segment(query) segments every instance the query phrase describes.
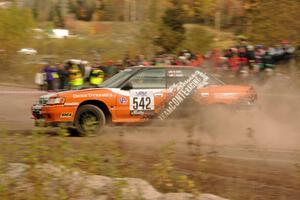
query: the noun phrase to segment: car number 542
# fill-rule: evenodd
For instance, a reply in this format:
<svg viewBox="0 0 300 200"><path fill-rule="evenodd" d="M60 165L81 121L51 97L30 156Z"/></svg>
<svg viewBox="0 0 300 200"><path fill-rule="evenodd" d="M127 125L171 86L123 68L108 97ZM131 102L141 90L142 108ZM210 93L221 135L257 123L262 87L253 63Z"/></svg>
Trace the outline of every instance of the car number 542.
<svg viewBox="0 0 300 200"><path fill-rule="evenodd" d="M154 110L155 106L154 105L154 95L152 91L134 90L136 91L131 91L130 96L130 110L133 111L145 111Z"/></svg>
<svg viewBox="0 0 300 200"><path fill-rule="evenodd" d="M151 98L149 97L133 97L132 100L132 104L133 104L132 106L133 110L152 110L151 105Z"/></svg>

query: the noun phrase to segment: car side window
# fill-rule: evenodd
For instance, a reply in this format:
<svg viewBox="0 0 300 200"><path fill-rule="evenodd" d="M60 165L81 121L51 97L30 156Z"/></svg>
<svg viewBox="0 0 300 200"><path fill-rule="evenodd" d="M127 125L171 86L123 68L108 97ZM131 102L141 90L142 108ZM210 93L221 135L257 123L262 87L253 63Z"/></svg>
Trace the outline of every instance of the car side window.
<svg viewBox="0 0 300 200"><path fill-rule="evenodd" d="M133 89L165 89L166 87L166 73L165 69L148 69L138 73L128 81L133 85Z"/></svg>
<svg viewBox="0 0 300 200"><path fill-rule="evenodd" d="M182 82L188 79L188 78L193 72L194 71L189 69L185 69L177 68L179 69L173 68L172 69L168 69L167 74L167 88L168 88L172 87L180 82Z"/></svg>
<svg viewBox="0 0 300 200"><path fill-rule="evenodd" d="M169 88L173 87L180 82L183 82L189 78L195 71L195 70L189 68L185 69L179 69L173 68L175 69L169 69L167 72L167 88ZM208 74L205 75L209 76L208 83L205 87L213 85L223 85L224 83L213 76Z"/></svg>

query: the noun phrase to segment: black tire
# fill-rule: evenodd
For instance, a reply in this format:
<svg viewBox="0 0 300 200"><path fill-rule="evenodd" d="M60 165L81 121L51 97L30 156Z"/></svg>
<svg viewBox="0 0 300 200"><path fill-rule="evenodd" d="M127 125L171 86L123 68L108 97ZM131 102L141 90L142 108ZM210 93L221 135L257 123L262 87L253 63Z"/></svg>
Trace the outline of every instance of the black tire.
<svg viewBox="0 0 300 200"><path fill-rule="evenodd" d="M75 121L75 126L77 130L80 134L82 136L89 136L94 135L101 132L103 129L106 123L106 119L104 114L102 110L98 107L93 105L87 104L89 105L84 105L79 108L76 114Z"/></svg>

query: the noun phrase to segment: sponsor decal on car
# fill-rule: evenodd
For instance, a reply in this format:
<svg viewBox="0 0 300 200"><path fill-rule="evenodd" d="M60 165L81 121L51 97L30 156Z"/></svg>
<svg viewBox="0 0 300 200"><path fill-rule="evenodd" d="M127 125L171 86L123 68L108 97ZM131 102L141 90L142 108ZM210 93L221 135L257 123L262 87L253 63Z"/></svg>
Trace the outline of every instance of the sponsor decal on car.
<svg viewBox="0 0 300 200"><path fill-rule="evenodd" d="M60 118L71 118L72 117L72 113L61 113Z"/></svg>
<svg viewBox="0 0 300 200"><path fill-rule="evenodd" d="M136 110L132 110L131 113L131 115L145 115L146 113L146 111Z"/></svg>
<svg viewBox="0 0 300 200"><path fill-rule="evenodd" d="M119 101L120 104L127 104L128 102L127 98L123 96L123 97L120 98Z"/></svg>
<svg viewBox="0 0 300 200"><path fill-rule="evenodd" d="M164 107L160 112L159 116L157 117L162 120L163 120L169 117L186 99L193 94L193 92L197 89L205 86L209 84L208 83L209 78L206 74L199 71L197 71L188 77L185 81L177 83L172 89L176 91L178 91L169 99L171 100L167 101Z"/></svg>
<svg viewBox="0 0 300 200"><path fill-rule="evenodd" d="M112 97L112 94L110 93L89 93L85 94L73 94L73 98L84 98L99 97Z"/></svg>
<svg viewBox="0 0 300 200"><path fill-rule="evenodd" d="M172 70L168 71L168 75L167 73L168 77L184 77L184 75L182 71L183 70Z"/></svg>

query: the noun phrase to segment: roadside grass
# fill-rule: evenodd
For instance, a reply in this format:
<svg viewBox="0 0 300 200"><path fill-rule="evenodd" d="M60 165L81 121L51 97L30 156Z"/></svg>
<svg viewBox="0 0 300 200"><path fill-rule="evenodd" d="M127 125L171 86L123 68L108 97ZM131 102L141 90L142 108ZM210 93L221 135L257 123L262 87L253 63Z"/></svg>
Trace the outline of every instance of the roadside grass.
<svg viewBox="0 0 300 200"><path fill-rule="evenodd" d="M107 142L103 142L99 137L66 137L66 132L64 129L55 136L47 134L47 129L38 129L27 135L19 133L12 134L4 130L0 130L0 144L1 148L0 155L0 175L2 176L9 163L22 163L34 166L47 163L56 166L63 166L69 169L78 169L93 174L122 178L129 177L141 178L147 180L158 190L164 192L190 192L194 194L200 194L199 186L187 175L181 172L174 167L175 143L167 144L161 149L159 158L152 164L149 163L150 173L145 174L144 167L139 166L132 162L132 158L124 151L122 145L115 141ZM33 171L29 171L27 178L34 182L34 191L28 192L23 192L21 196L17 191L14 192L15 185L13 181L9 184L4 185L0 183L0 199L30 199L42 199L46 196L41 189L42 182L49 180L54 177L46 177ZM63 185L59 188L55 188L58 198L56 199L67 199L67 192ZM122 199L119 191L123 184L121 183L112 191L113 199Z"/></svg>
<svg viewBox="0 0 300 200"><path fill-rule="evenodd" d="M0 199L45 199L45 193L41 189L41 184L46 180L51 182L52 176L48 177L35 171L29 171L27 178L34 183L34 191L28 192L15 190L16 184L14 180L4 185L1 181L9 163L23 163L33 167L42 164L48 164L73 170L81 170L91 174L101 175L120 178L126 177L139 178L146 180L161 192L186 192L196 194L206 191L228 197L230 199L251 199L258 195L263 195L261 190L255 192L255 185L245 186L243 182L238 181L239 177L243 177L247 180L253 180L252 167L257 165L241 166L221 163L214 157L208 157L201 155L197 149L201 144L197 142L196 138L192 141L187 142L187 157L182 160L182 154L179 153L177 148L179 144L172 142L165 144L161 148L153 147L151 155L147 155L147 153L139 154L139 150L134 147L128 147L129 143L124 144L120 135L116 141L114 137L103 140L103 136L91 137L70 137L64 128L54 134L48 134L54 130L42 129L37 129L29 133L11 133L1 128L0 135ZM68 199L69 190L65 182L59 179L59 187L54 187L55 193L58 195L56 199ZM121 182L115 184L109 195L109 199L122 199L122 195L121 191L125 183ZM216 178L218 175L222 176L222 173L230 173L231 170L235 171L234 176L237 180L232 179ZM268 178L261 174L262 183L267 183L264 181L275 181L280 178L276 177ZM295 171L293 169L293 177L298 176L300 186L300 169L298 165ZM72 193L75 200L82 188L79 183L77 193ZM267 198L272 196L274 191L265 190ZM184 170L187 163L193 163L193 166L188 166L191 171ZM265 164L262 168L266 168ZM219 170L224 167L220 172Z"/></svg>
<svg viewBox="0 0 300 200"><path fill-rule="evenodd" d="M199 186L189 177L185 174L181 173L177 171L174 165L174 157L176 156L175 145L177 144L172 142L161 148L158 161L154 164L150 173L150 175L151 183L157 187L161 190L167 192L177 192L184 193L182 192L191 193L197 195L200 193Z"/></svg>
<svg viewBox="0 0 300 200"><path fill-rule="evenodd" d="M235 37L233 33L229 32L221 31L217 31L209 26L205 26L196 24L186 24L185 26L186 30L186 34L187 40L184 41L180 47L180 48L189 49L193 51L194 52L199 52L203 54L208 53L206 52L210 51L215 48L224 49L231 47L237 43L236 37Z"/></svg>

